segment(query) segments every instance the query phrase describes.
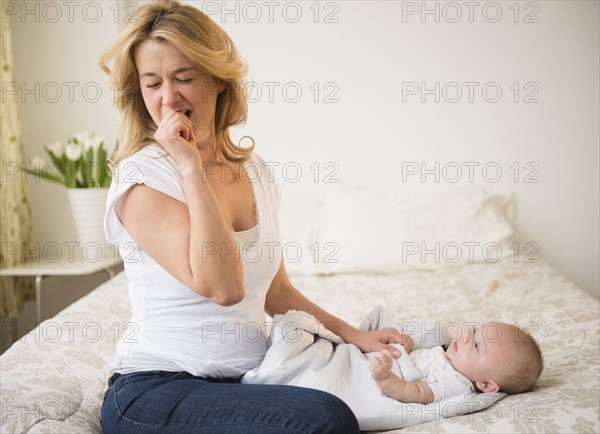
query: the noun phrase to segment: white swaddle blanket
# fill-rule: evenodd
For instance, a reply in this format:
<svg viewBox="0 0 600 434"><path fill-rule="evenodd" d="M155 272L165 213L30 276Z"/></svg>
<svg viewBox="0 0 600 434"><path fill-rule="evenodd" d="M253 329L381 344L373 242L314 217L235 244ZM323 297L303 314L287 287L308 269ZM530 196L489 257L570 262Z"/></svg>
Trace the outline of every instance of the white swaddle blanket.
<svg viewBox="0 0 600 434"><path fill-rule="evenodd" d="M305 312L290 311L284 315L276 315L270 329L269 348L261 365L242 376L242 383L253 384L282 384L313 388L332 393L345 401L357 417L361 430L378 430L395 429L482 410L503 397L504 393L491 393L479 394L474 397L453 397L425 405L401 402L385 396L372 378L368 367L373 353L363 354L355 345L343 343L342 339L328 330L311 315ZM431 333L432 328L415 326L428 323L419 319L396 324L382 307L378 307L367 316L359 328L369 330L393 327L412 337L415 343L415 349L447 344L440 333ZM403 347L394 345L404 353L394 362L393 372L408 381L421 380L423 376Z"/></svg>

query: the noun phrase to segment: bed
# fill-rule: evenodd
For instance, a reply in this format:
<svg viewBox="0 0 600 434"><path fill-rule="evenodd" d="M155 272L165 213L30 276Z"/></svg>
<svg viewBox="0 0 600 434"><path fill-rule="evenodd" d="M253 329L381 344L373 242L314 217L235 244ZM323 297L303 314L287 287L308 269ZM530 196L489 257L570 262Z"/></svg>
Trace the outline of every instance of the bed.
<svg viewBox="0 0 600 434"><path fill-rule="evenodd" d="M317 264L318 272L306 272L299 261L290 264L292 282L309 297L335 314L357 326L369 311L379 305L384 305L397 322L407 318L433 318L440 321L483 321L490 319L516 323L530 331L539 342L545 358L545 369L535 389L528 393L505 397L481 412L416 425L392 432L520 432L571 432L594 433L600 431L600 369L599 302L540 259L526 261L521 256L505 255L494 261L469 261L462 263L409 266L405 264L384 274L366 264L363 269L352 263L351 252L347 250L338 262ZM126 273L122 272L26 335L1 356L1 433L100 433L99 415L103 393L109 374L105 367L114 351L116 341L125 334L135 332L128 326L129 310ZM496 201L497 208L506 210L505 201ZM345 212L338 203L334 210ZM354 271L342 270L345 266L353 267ZM481 205L476 214L481 218Z"/></svg>

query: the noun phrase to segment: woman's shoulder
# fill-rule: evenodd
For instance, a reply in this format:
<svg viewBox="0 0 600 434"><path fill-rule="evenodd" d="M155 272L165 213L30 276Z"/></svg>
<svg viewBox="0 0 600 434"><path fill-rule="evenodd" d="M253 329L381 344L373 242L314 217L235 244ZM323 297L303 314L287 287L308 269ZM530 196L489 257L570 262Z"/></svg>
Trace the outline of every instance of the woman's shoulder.
<svg viewBox="0 0 600 434"><path fill-rule="evenodd" d="M249 155L249 158L246 163L250 169L254 168L260 172L265 173L273 173L273 167L276 163L269 162L263 159L256 151L252 151Z"/></svg>
<svg viewBox="0 0 600 434"><path fill-rule="evenodd" d="M116 171L118 178L134 179L140 181L149 177L156 179L179 179L180 177L177 166L174 160L163 148L156 144L152 143L144 146L120 161L117 166Z"/></svg>
<svg viewBox="0 0 600 434"><path fill-rule="evenodd" d="M268 161L264 159L257 153L254 151L250 153L250 159L248 160L246 169L248 176L252 182L258 183L267 194L274 199L275 203L279 203L281 198L281 187L274 170L279 166L279 163L272 161Z"/></svg>
<svg viewBox="0 0 600 434"><path fill-rule="evenodd" d="M249 158L246 162L246 170L249 176L255 180L264 178L269 180L273 180L273 163L268 162L263 159L257 152L253 151L249 154Z"/></svg>
<svg viewBox="0 0 600 434"><path fill-rule="evenodd" d="M120 161L118 165L121 167L136 166L154 168L169 168L177 171L175 160L160 146L154 143L152 143L142 147Z"/></svg>
<svg viewBox="0 0 600 434"><path fill-rule="evenodd" d="M166 159L171 158L169 154L159 145L155 143L150 143L142 147L134 152L123 160L141 158L159 158Z"/></svg>

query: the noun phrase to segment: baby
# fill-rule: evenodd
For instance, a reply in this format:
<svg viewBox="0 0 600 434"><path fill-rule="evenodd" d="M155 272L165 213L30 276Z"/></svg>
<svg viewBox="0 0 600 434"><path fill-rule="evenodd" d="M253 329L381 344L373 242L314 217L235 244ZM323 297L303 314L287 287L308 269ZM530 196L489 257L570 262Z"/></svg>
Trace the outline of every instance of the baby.
<svg viewBox="0 0 600 434"><path fill-rule="evenodd" d="M409 355L423 374L424 380L418 381L405 381L392 372L393 359L391 353L386 350L375 355L369 367L373 378L385 395L402 402L427 404L436 401L458 395L473 395L480 392L503 392L509 394L526 392L535 384L543 368L542 355L536 342L527 332L513 325L497 322L491 322L478 327L464 328L445 350L440 346L412 351Z"/></svg>

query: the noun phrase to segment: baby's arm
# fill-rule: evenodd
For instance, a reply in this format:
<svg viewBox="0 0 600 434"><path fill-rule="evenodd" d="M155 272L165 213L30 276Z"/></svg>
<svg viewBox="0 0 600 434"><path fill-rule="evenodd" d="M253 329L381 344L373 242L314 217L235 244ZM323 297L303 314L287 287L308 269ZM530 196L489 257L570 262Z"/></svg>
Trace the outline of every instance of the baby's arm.
<svg viewBox="0 0 600 434"><path fill-rule="evenodd" d="M369 367L373 378L381 389L384 394L399 401L407 403L416 403L427 404L434 401L434 397L433 392L428 384L424 381L409 382L400 378L391 371L393 360L391 353L387 350L376 354Z"/></svg>

